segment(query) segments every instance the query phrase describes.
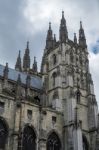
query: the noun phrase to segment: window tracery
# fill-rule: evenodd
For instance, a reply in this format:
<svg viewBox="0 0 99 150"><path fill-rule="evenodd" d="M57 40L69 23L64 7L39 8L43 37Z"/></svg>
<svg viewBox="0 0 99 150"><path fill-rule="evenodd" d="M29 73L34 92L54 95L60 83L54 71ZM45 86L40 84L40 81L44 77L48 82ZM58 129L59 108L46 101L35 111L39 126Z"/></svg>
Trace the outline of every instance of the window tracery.
<svg viewBox="0 0 99 150"><path fill-rule="evenodd" d="M30 126L26 126L24 129L22 139L22 150L36 150L36 135L34 131Z"/></svg>
<svg viewBox="0 0 99 150"><path fill-rule="evenodd" d="M47 142L47 150L61 150L61 143L59 139L59 138L55 132L54 132L50 135L49 136Z"/></svg>

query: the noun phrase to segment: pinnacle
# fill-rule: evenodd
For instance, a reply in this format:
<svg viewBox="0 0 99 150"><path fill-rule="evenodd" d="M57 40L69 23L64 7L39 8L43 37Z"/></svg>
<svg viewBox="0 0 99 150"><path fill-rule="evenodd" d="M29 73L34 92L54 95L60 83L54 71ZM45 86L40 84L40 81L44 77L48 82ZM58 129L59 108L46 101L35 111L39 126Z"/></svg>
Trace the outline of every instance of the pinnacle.
<svg viewBox="0 0 99 150"><path fill-rule="evenodd" d="M51 30L51 22L49 22L49 30Z"/></svg>
<svg viewBox="0 0 99 150"><path fill-rule="evenodd" d="M64 18L64 11L62 11L62 18Z"/></svg>
<svg viewBox="0 0 99 150"><path fill-rule="evenodd" d="M29 49L29 41L27 41L27 49Z"/></svg>
<svg viewBox="0 0 99 150"><path fill-rule="evenodd" d="M82 29L82 21L80 21L80 29Z"/></svg>

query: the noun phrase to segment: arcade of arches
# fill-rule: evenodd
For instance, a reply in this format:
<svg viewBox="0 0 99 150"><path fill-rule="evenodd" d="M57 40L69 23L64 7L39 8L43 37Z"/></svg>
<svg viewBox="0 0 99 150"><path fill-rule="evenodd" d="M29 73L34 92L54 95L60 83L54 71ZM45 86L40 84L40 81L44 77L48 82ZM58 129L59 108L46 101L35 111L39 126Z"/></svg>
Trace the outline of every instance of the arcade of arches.
<svg viewBox="0 0 99 150"><path fill-rule="evenodd" d="M36 150L36 142L37 138L35 132L33 128L27 125L24 129L23 132L21 139L22 141L22 150ZM46 145L46 149L49 150L61 150L61 144L60 140L58 136L55 132L52 132L48 137ZM8 129L7 125L3 119L1 117L0 120L0 149L5 149L5 146L8 134ZM83 134L83 150L88 150L89 148L88 142L85 136Z"/></svg>

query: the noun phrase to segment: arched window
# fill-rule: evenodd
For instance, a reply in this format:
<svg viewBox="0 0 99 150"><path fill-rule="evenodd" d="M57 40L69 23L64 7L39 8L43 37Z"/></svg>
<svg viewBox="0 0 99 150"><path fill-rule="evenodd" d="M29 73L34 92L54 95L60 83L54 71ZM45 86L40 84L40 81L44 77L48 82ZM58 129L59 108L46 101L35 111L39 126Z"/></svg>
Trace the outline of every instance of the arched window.
<svg viewBox="0 0 99 150"><path fill-rule="evenodd" d="M56 83L56 79L57 75L55 71L52 75L53 79L53 85L54 87Z"/></svg>
<svg viewBox="0 0 99 150"><path fill-rule="evenodd" d="M74 59L73 52L71 49L70 56L70 62L73 63Z"/></svg>
<svg viewBox="0 0 99 150"><path fill-rule="evenodd" d="M5 147L6 142L8 134L8 128L5 122L1 117L0 120L0 149L4 149Z"/></svg>
<svg viewBox="0 0 99 150"><path fill-rule="evenodd" d="M57 61L56 55L54 53L53 55L53 64L55 65Z"/></svg>
<svg viewBox="0 0 99 150"><path fill-rule="evenodd" d="M27 125L24 129L22 139L22 150L36 150L36 135L32 127L28 126Z"/></svg>
<svg viewBox="0 0 99 150"><path fill-rule="evenodd" d="M87 139L85 135L83 135L83 150L89 150L89 145Z"/></svg>
<svg viewBox="0 0 99 150"><path fill-rule="evenodd" d="M55 132L54 132L50 135L49 136L47 140L47 150L61 150L61 143L59 139L59 138Z"/></svg>

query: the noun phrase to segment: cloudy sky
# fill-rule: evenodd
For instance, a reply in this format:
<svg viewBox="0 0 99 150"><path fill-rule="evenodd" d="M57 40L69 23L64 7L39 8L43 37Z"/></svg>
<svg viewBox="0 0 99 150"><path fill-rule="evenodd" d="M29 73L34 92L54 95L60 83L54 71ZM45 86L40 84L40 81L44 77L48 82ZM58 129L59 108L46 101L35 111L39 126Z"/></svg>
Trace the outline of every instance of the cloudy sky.
<svg viewBox="0 0 99 150"><path fill-rule="evenodd" d="M51 20L52 23L52 27L53 31L57 36L57 40L58 39L59 31L59 27L61 15L62 10L64 10L70 39L73 39L73 33L75 32L78 34L80 20L82 20L86 35L88 45L89 53L90 64L90 68L93 78L95 86L95 92L97 100L99 101L99 91L98 93L99 85L99 0L46 0L0 0L0 63L4 65L7 62L9 62L9 66L13 68L16 60L17 55L19 50L21 50L21 56L23 56L25 47L26 47L26 43L29 39L30 43L31 57L31 64L33 61L33 57L36 56L39 65L40 67L41 58L43 54L43 50L45 46L45 42L47 30L48 28L48 24Z"/></svg>

